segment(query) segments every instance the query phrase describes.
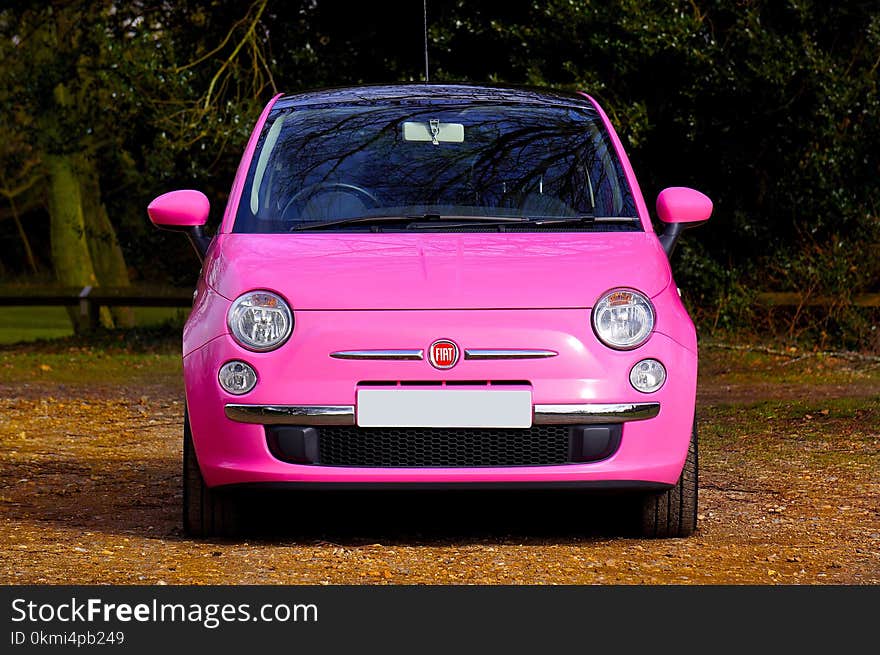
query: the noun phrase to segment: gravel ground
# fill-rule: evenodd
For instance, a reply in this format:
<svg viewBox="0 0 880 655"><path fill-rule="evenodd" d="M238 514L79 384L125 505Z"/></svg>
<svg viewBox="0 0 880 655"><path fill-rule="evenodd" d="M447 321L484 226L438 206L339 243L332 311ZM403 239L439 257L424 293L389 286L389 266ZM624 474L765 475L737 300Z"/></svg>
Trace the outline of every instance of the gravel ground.
<svg viewBox="0 0 880 655"><path fill-rule="evenodd" d="M182 400L177 368L151 377L148 370L132 384L97 384L68 370L58 375L37 359L7 351L0 363L12 372L22 365L44 367L14 386L0 376L0 583L256 584L431 583L527 584L656 583L880 583L880 370L856 370L841 362L800 362L792 368L784 359L710 353L704 360L700 395L701 475L699 532L690 539L640 540L619 536L620 503L572 493L512 494L463 493L429 494L374 493L256 497L253 533L240 540L193 541L183 537L179 527ZM86 366L88 352L69 357L70 366Z"/></svg>

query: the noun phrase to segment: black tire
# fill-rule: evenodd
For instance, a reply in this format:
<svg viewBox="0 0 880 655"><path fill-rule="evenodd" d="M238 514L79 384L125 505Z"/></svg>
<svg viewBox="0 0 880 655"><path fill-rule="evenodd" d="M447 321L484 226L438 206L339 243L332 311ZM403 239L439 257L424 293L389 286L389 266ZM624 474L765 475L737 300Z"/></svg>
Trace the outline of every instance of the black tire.
<svg viewBox="0 0 880 655"><path fill-rule="evenodd" d="M694 426L687 455L680 479L674 487L662 493L645 496L641 500L639 534L644 537L654 538L687 537L693 534L697 526L698 500L698 442L696 426Z"/></svg>
<svg viewBox="0 0 880 655"><path fill-rule="evenodd" d="M241 509L237 498L227 491L213 490L206 485L200 470L193 443L187 410L185 411L184 422L183 455L183 530L187 536L196 537L235 536L240 530Z"/></svg>

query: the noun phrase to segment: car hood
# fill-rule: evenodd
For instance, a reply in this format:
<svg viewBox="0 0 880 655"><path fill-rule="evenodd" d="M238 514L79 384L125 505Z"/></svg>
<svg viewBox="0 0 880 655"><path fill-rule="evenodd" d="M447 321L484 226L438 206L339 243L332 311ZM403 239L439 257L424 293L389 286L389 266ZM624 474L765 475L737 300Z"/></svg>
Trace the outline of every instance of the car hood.
<svg viewBox="0 0 880 655"><path fill-rule="evenodd" d="M267 289L282 294L297 310L556 308L590 308L600 295L611 287L628 286L654 297L670 283L671 275L667 259L655 234L622 232L556 233L304 234L218 234L206 260L205 282L230 301L248 290Z"/></svg>

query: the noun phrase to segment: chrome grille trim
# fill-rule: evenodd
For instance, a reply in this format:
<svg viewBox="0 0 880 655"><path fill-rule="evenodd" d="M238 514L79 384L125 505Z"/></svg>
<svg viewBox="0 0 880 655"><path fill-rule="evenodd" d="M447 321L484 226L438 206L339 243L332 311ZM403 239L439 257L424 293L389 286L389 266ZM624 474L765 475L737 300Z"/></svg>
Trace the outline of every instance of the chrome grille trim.
<svg viewBox="0 0 880 655"><path fill-rule="evenodd" d="M357 360L397 360L395 361L408 360L415 361L424 359L424 351L421 349L383 349L379 350L359 350L339 351L331 353L330 357L338 359Z"/></svg>
<svg viewBox="0 0 880 655"><path fill-rule="evenodd" d="M554 357L558 355L556 351L540 349L466 349L464 357L467 360L489 360L512 359L536 359Z"/></svg>

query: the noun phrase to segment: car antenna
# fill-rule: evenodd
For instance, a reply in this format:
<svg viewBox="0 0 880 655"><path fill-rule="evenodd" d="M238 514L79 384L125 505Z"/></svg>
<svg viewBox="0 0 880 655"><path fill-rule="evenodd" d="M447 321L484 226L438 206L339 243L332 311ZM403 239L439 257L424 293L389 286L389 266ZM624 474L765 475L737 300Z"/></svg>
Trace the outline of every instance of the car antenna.
<svg viewBox="0 0 880 655"><path fill-rule="evenodd" d="M427 11L427 0L423 0L424 31L424 46L425 68L425 84L429 83L429 69L428 46L428 34Z"/></svg>

